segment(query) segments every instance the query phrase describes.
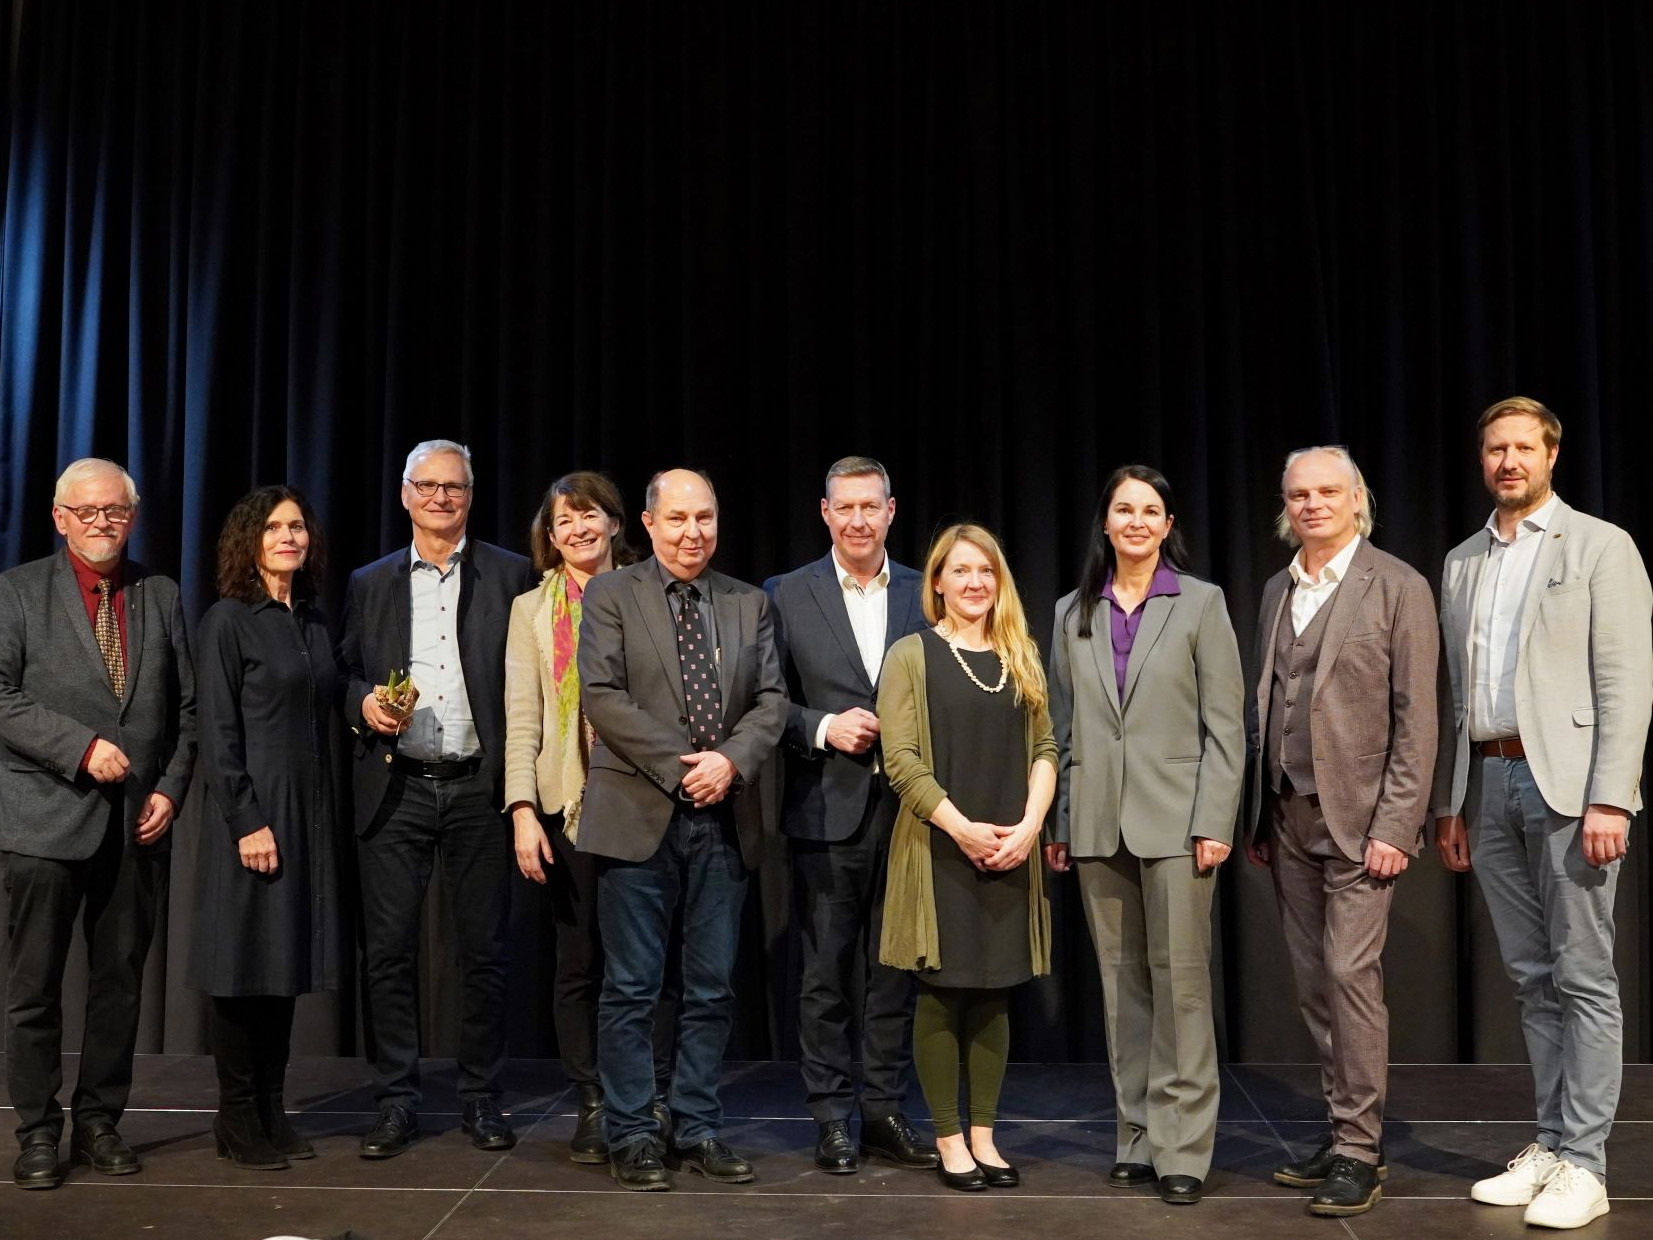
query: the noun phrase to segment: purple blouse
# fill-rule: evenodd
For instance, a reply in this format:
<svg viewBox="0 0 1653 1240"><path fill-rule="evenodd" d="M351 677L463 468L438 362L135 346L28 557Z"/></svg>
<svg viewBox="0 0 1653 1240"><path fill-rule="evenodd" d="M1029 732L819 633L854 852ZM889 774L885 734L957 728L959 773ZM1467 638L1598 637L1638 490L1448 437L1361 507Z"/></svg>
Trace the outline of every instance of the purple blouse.
<svg viewBox="0 0 1653 1240"><path fill-rule="evenodd" d="M1111 570L1100 593L1110 604L1110 631L1117 690L1121 704L1125 694L1126 674L1133 645L1147 601L1155 596L1175 596L1181 594L1177 572L1161 559L1154 573L1148 591L1134 612L1127 614L1119 603L1113 591L1113 575Z"/></svg>

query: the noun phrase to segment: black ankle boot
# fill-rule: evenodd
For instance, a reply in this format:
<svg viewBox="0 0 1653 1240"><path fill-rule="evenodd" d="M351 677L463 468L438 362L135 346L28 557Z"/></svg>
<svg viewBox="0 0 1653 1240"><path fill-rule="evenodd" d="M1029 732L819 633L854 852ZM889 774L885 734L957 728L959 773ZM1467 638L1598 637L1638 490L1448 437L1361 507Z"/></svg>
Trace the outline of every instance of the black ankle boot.
<svg viewBox="0 0 1653 1240"><path fill-rule="evenodd" d="M570 1157L573 1162L585 1164L602 1164L609 1161L609 1150L604 1131L605 1113L603 1096L599 1084L578 1085L579 1105L576 1129L570 1144Z"/></svg>

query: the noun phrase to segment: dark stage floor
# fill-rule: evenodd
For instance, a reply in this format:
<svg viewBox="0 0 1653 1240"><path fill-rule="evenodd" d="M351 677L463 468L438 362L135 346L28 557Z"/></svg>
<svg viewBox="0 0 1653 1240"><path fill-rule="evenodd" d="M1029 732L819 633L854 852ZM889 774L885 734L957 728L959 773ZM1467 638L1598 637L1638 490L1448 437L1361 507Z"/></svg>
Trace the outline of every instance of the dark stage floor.
<svg viewBox="0 0 1653 1240"><path fill-rule="evenodd" d="M141 1174L112 1180L78 1167L57 1192L25 1192L0 1186L0 1240L256 1240L273 1235L328 1236L349 1228L372 1240L498 1240L502 1237L698 1238L887 1237L1150 1236L1443 1238L1522 1235L1521 1210L1475 1206L1466 1196L1470 1180L1493 1172L1531 1138L1529 1077L1525 1066L1400 1066L1392 1073L1386 1150L1392 1173L1377 1209L1345 1223L1306 1216L1306 1195L1272 1185L1268 1173L1286 1151L1307 1152L1323 1134L1314 1069L1293 1064L1226 1067L1216 1163L1202 1205L1167 1207L1148 1191L1114 1191L1102 1183L1113 1152L1111 1088L1104 1065L1013 1065L1005 1085L999 1146L1024 1171L1021 1189L968 1195L945 1191L932 1176L873 1164L852 1177L826 1177L811 1168L814 1126L805 1118L794 1064L730 1064L724 1084L728 1141L757 1161L758 1182L748 1187L715 1186L685 1174L672 1194L619 1192L603 1167L576 1166L566 1158L573 1103L555 1061L514 1063L506 1102L522 1141L505 1157L475 1152L460 1132L450 1063L428 1064L422 1141L401 1158L371 1164L356 1157L355 1142L374 1109L356 1060L306 1059L290 1072L289 1105L303 1108L295 1124L316 1142L320 1157L282 1173L243 1172L214 1159L209 1125L216 1098L212 1062L206 1057L147 1056L139 1060L136 1086L123 1131L145 1162ZM1579 1234L1592 1239L1653 1235L1653 1066L1630 1066L1610 1148L1612 1212ZM10 1109L0 1106L0 1128L12 1129ZM0 1140L7 1167L15 1148Z"/></svg>

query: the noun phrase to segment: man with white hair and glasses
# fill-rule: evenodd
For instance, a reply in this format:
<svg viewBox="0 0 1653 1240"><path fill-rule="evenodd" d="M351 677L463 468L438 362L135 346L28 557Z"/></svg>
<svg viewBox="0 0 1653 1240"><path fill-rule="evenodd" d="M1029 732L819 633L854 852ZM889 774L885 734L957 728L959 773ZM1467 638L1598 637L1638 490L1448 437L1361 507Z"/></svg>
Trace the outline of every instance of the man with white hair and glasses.
<svg viewBox="0 0 1653 1240"><path fill-rule="evenodd" d="M430 440L409 452L399 496L412 521L412 543L351 574L343 607L339 661L347 683L344 712L355 734L353 791L363 918L366 1020L379 1119L361 1141L360 1156L376 1160L398 1155L420 1136L419 1028L416 975L421 907L434 866L440 859L458 941L461 1003L457 1066L463 1130L479 1150L504 1150L515 1145L515 1136L499 1107L499 1075L504 1061L509 878L514 862L511 827L502 817L504 757L504 652L512 601L535 583L527 558L467 536L475 480L467 447L451 440ZM407 719L388 711L375 691L394 674L410 676L419 695Z"/></svg>
<svg viewBox="0 0 1653 1240"><path fill-rule="evenodd" d="M20 1148L12 1176L19 1188L49 1189L61 1184L62 986L75 920L79 915L87 950L87 998L77 1084L71 1102L71 1160L112 1176L137 1172L140 1163L117 1130L130 1094L143 968L169 882L170 825L186 794L197 746L194 677L177 584L123 556L138 514L139 495L131 477L115 462L87 457L66 467L54 490L53 520L66 545L55 554L0 574L0 825L0 867L9 903L6 1044L8 1085Z"/></svg>

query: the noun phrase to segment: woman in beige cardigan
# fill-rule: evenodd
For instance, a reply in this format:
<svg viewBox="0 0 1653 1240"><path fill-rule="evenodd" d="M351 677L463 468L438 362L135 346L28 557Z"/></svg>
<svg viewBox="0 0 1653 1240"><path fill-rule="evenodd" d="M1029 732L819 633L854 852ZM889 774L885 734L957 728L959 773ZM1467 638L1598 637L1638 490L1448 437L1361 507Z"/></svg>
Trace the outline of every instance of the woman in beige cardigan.
<svg viewBox="0 0 1653 1240"><path fill-rule="evenodd" d="M592 576L636 559L623 544L624 507L615 485L600 473L574 472L556 480L547 491L532 524L531 547L534 564L543 574L541 585L514 600L506 649L505 799L514 827L516 861L523 876L548 888L557 925L554 1015L564 1068L579 1094L579 1117L570 1152L574 1162L606 1163L601 1094L596 1065L596 1014L602 979L602 956L597 936L594 857L574 850L592 735L581 710L576 654L584 588Z"/></svg>
<svg viewBox="0 0 1653 1240"><path fill-rule="evenodd" d="M892 644L881 675L878 707L885 767L902 805L892 835L880 960L917 973L919 991L914 1018L914 1065L934 1120L942 1183L961 1192L1016 1185L1020 1174L996 1151L993 1128L1009 1045L1008 987L1049 972L1049 915L1036 843L1055 788L1057 752L1048 715L1048 696L1039 654L997 539L977 525L956 525L941 533L927 557L923 605L933 627ZM970 1134L966 1144L959 1112L960 1050L968 1061Z"/></svg>

